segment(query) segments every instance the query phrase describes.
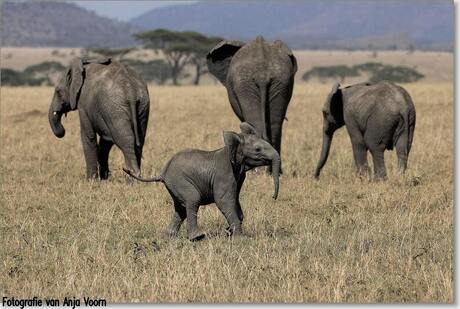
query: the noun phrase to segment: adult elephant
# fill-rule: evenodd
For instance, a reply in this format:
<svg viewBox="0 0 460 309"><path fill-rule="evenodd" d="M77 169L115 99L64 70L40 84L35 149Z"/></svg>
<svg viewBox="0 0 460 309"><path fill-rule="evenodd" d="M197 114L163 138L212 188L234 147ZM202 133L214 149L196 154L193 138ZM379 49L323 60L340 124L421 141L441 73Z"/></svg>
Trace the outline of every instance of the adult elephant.
<svg viewBox="0 0 460 309"><path fill-rule="evenodd" d="M246 44L238 41L223 41L216 45L207 55L207 63L209 71L226 87L230 103L235 113L241 122L246 122L252 125L256 130L257 134L267 141L281 154L281 147L282 127L285 116L292 94L295 74L297 70L297 61L291 50L280 40L271 43L264 40L263 36L258 36L256 39Z"/></svg>
<svg viewBox="0 0 460 309"><path fill-rule="evenodd" d="M150 101L147 87L144 81L133 69L118 62L108 59L93 61L77 58L72 60L69 66L63 74L55 89L54 95L49 110L49 121L52 131L59 139L65 135L65 130L61 122L62 115L78 109L80 118L81 138L86 164L86 178L97 178L99 165L99 177L107 180L109 173L108 160L110 148L115 144L120 148L123 153L125 161L125 167L136 175L140 175L141 156L148 122ZM98 143L97 134L100 138Z"/></svg>
<svg viewBox="0 0 460 309"><path fill-rule="evenodd" d="M362 83L349 86L341 89L338 83L334 85L326 100L323 109L323 138L321 155L314 175L317 179L327 160L334 132L341 127L345 125L351 140L354 159L358 174L368 173L367 151L370 150L373 160L375 179L386 179L387 175L384 160L384 151L396 148L399 169L403 172L407 169L407 162L413 139L416 119L416 111L411 98L407 91L401 87L387 81L382 81L375 83Z"/></svg>

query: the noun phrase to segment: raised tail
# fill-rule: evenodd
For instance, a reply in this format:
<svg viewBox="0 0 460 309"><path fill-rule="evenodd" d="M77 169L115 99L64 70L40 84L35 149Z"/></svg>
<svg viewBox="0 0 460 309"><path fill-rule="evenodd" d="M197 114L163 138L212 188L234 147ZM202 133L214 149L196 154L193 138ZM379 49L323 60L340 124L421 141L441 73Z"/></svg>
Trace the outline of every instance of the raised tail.
<svg viewBox="0 0 460 309"><path fill-rule="evenodd" d="M155 176L151 178L142 178L132 174L131 171L127 170L128 169L123 168L123 170L125 173L139 181L144 182L162 182L164 181L162 176Z"/></svg>
<svg viewBox="0 0 460 309"><path fill-rule="evenodd" d="M140 141L139 134L138 130L139 131L137 120L137 105L138 101L136 101L131 103L130 104L131 112L133 124L133 129L135 137L135 144L138 148L139 147L141 146Z"/></svg>

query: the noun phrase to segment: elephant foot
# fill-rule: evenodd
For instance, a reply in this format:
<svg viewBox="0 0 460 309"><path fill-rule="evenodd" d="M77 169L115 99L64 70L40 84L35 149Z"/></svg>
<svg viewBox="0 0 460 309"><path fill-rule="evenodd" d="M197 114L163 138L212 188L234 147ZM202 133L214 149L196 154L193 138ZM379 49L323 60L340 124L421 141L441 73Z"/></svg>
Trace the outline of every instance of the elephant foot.
<svg viewBox="0 0 460 309"><path fill-rule="evenodd" d="M373 182L383 182L388 180L387 176L386 175L384 176L375 176L373 180L375 181Z"/></svg>
<svg viewBox="0 0 460 309"><path fill-rule="evenodd" d="M163 233L164 234L166 238L176 238L178 235L179 231L177 230L170 229L166 229Z"/></svg>
<svg viewBox="0 0 460 309"><path fill-rule="evenodd" d="M111 174L110 171L106 170L108 171L100 171L100 180L107 180Z"/></svg>
<svg viewBox="0 0 460 309"><path fill-rule="evenodd" d="M372 176L370 169L366 166L358 168L357 168L355 173L358 178L363 181L364 180L370 181L371 179L371 174Z"/></svg>
<svg viewBox="0 0 460 309"><path fill-rule="evenodd" d="M98 174L98 172L96 171L87 171L86 176L87 180L93 181L91 180L97 180L99 179Z"/></svg>
<svg viewBox="0 0 460 309"><path fill-rule="evenodd" d="M189 233L188 234L188 239L193 242L195 241L199 241L205 238L205 233L201 232L197 230L198 231L196 231Z"/></svg>
<svg viewBox="0 0 460 309"><path fill-rule="evenodd" d="M243 235L242 230L241 228L237 228L229 226L228 226L225 230L228 237L234 237L241 236Z"/></svg>

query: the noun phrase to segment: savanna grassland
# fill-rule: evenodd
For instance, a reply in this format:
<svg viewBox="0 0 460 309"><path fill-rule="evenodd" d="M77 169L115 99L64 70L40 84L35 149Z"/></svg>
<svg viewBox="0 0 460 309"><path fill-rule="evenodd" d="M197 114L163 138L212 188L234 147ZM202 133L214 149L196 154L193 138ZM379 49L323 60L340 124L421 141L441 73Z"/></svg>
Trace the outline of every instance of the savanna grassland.
<svg viewBox="0 0 460 309"><path fill-rule="evenodd" d="M47 111L53 92L51 87L27 88L1 88L1 169L2 185L0 221L1 251L0 291L2 295L18 297L84 297L105 298L110 302L453 302L453 150L453 88L451 83L404 85L413 98L417 111L417 121L408 172L403 176L397 174L395 152L385 152L389 181L376 183L354 177L350 140L344 128L337 132L328 162L318 182L311 178L320 151L321 141L321 107L331 85L296 84L284 129L282 156L284 169L278 201L272 201L272 180L262 172L249 172L242 190L241 201L245 216L243 226L246 236L232 240L225 236L226 221L214 205L202 207L199 213L199 224L209 237L200 242L192 243L185 238L184 226L178 239L169 240L161 234L169 222L173 210L169 194L162 184L127 183L121 169L123 160L120 150L113 148L110 159L112 178L106 182L84 180L85 168L79 130L78 113L71 113L62 120L68 134L62 139L55 139L48 124ZM217 149L223 146L222 130L238 130L239 124L228 103L226 92L222 86L178 87L150 87L151 115L144 152L143 175L157 174L174 153L185 148Z"/></svg>

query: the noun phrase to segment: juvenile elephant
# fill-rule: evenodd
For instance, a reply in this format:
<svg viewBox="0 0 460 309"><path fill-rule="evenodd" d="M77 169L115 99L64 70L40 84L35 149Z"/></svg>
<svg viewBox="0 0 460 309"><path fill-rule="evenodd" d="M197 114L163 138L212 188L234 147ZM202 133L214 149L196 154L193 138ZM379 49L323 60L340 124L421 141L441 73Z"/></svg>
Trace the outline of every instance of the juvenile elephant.
<svg viewBox="0 0 460 309"><path fill-rule="evenodd" d="M141 77L129 67L110 59L96 61L84 60L76 58L71 63L64 73L55 89L54 95L49 110L49 121L52 131L58 138L62 138L66 133L61 123L61 117L68 112L78 109L80 118L81 138L85 157L87 178L97 178L99 164L99 175L101 179L107 179L109 174L108 158L111 147L115 144L122 150L125 160L126 167L136 175L140 175L141 156L148 122L150 101L147 86ZM100 138L97 143L97 134Z"/></svg>
<svg viewBox="0 0 460 309"><path fill-rule="evenodd" d="M363 83L350 86L341 89L339 84L334 85L324 105L323 112L323 141L321 155L315 173L315 178L319 177L322 168L327 160L334 132L345 124L351 140L354 159L358 174L368 173L367 157L367 149L371 152L373 160L375 179L386 179L386 170L384 162L384 153L386 149L391 150L396 147L399 169L404 172L407 167L407 162L414 134L416 115L415 108L411 98L405 89L387 81L375 83Z"/></svg>
<svg viewBox="0 0 460 309"><path fill-rule="evenodd" d="M245 122L240 125L242 133L238 134L234 132L224 132L225 147L214 151L190 150L181 151L172 157L163 170L161 175L148 179L144 179L133 175L127 169L125 172L137 179L146 182L163 182L173 199L175 211L167 231L170 236L176 236L183 221L187 218L188 236L190 240L198 240L204 237L203 233L199 232L197 225L197 213L200 205L206 205L214 202L225 217L229 225L228 230L230 234L237 235L242 233L242 226L243 214L239 200L240 191L246 176L246 172L255 167L268 165L272 165L274 184L275 188L273 198L277 199L279 188L279 178L280 158L278 152L266 141L256 136L254 128Z"/></svg>
<svg viewBox="0 0 460 309"><path fill-rule="evenodd" d="M257 134L270 143L281 155L281 146L282 126L292 94L295 74L297 70L297 61L291 50L280 40L271 43L264 40L263 36L258 36L256 39L246 44L236 41L222 41L207 54L207 63L209 71L226 87L229 100L233 110L239 119L249 123L255 127Z"/></svg>

